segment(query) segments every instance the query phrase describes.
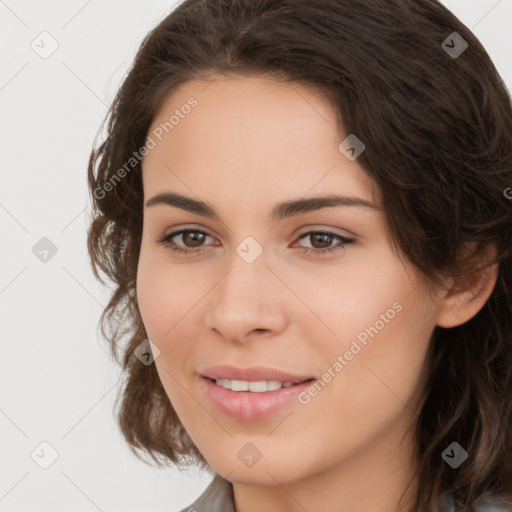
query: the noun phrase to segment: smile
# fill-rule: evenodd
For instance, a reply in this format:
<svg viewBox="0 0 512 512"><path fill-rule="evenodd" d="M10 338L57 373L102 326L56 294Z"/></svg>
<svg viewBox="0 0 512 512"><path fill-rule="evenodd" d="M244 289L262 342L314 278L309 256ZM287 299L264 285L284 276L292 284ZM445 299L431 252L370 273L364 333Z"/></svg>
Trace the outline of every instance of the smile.
<svg viewBox="0 0 512 512"><path fill-rule="evenodd" d="M281 382L276 380L262 381L248 381L238 380L220 379L216 379L215 383L225 388L226 389L238 392L245 391L258 393L277 390L281 389L283 387L290 387L296 385L292 382Z"/></svg>
<svg viewBox="0 0 512 512"><path fill-rule="evenodd" d="M243 381L223 379L212 379L205 377L201 377L203 388L208 400L223 414L235 419L247 421L257 421L268 417L287 407L297 400L299 394L305 390L315 379L311 379L295 384L290 382L270 381ZM228 386L234 386L233 390Z"/></svg>

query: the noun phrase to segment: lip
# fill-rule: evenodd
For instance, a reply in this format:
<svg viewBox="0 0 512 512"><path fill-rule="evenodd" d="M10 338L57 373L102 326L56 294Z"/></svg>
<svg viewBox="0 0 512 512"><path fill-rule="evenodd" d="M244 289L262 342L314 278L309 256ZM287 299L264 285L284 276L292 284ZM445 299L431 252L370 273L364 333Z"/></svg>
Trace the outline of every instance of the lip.
<svg viewBox="0 0 512 512"><path fill-rule="evenodd" d="M228 390L217 384L210 378L201 375L201 381L204 385L205 392L211 401L217 408L221 412L228 416L239 420L252 421L258 421L270 416L283 408L297 400L298 395L309 387L314 379L308 380L292 386L276 390L258 393L252 392L240 392ZM262 380L281 380L281 377L277 379L259 379Z"/></svg>
<svg viewBox="0 0 512 512"><path fill-rule="evenodd" d="M303 376L290 374L290 373L276 369L260 366L256 366L245 368L241 368L225 364L227 365L219 365L207 368L200 373L202 377L206 377L213 380L218 379L238 380L249 381L265 381L274 380L282 382L291 382L295 384L301 383L307 380L315 378L310 375Z"/></svg>

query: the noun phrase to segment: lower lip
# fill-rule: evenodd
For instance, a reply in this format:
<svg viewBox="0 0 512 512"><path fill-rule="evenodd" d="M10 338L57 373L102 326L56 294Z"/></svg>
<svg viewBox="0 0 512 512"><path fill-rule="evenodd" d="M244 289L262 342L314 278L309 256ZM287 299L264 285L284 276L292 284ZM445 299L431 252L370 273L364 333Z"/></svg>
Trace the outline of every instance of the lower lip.
<svg viewBox="0 0 512 512"><path fill-rule="evenodd" d="M217 384L209 378L201 377L206 387L207 394L220 411L233 418L250 421L255 421L263 419L273 414L293 402L301 392L307 389L313 381L312 379L296 385L276 390L258 393L256 392L240 392L228 390Z"/></svg>

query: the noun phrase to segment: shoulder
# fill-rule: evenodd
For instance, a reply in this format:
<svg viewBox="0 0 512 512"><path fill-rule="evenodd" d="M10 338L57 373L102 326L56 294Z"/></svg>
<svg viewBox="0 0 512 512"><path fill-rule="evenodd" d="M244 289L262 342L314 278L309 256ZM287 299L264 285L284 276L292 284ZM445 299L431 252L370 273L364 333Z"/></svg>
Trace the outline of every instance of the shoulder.
<svg viewBox="0 0 512 512"><path fill-rule="evenodd" d="M512 502L498 496L489 494L486 494L479 499L475 505L475 512L512 512Z"/></svg>
<svg viewBox="0 0 512 512"><path fill-rule="evenodd" d="M232 484L227 480L216 473L212 481L199 497L191 505L180 511L181 512L235 512L234 506Z"/></svg>
<svg viewBox="0 0 512 512"><path fill-rule="evenodd" d="M485 493L477 500L472 508L473 512L512 512L512 501L500 496L489 493ZM443 505L440 509L443 512L457 512L457 507L454 498L450 494L444 498Z"/></svg>

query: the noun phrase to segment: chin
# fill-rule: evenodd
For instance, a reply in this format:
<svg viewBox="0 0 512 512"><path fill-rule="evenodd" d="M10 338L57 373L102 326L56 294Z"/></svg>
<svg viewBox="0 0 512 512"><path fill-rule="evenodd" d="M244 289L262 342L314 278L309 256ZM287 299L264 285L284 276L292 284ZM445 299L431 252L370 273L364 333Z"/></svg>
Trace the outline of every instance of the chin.
<svg viewBox="0 0 512 512"><path fill-rule="evenodd" d="M245 467L241 462L233 464L233 461L224 461L221 463L217 463L213 466L216 472L230 482L239 484L248 485L274 486L278 483L284 485L302 479L305 475L293 473L293 464L273 464L266 462L263 458L251 467Z"/></svg>

